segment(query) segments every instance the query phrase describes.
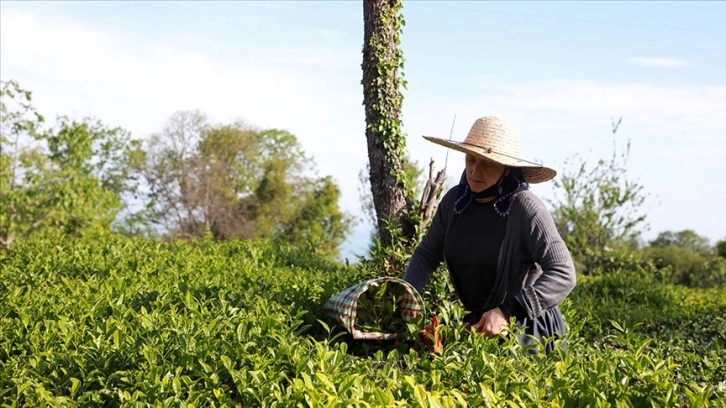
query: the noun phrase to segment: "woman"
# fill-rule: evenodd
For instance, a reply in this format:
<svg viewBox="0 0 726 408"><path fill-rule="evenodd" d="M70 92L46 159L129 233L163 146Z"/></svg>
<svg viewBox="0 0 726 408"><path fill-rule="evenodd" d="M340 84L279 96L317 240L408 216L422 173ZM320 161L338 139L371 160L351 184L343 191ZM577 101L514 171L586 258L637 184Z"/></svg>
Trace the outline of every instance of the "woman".
<svg viewBox="0 0 726 408"><path fill-rule="evenodd" d="M435 269L445 260L458 297L469 312L466 318L475 330L489 336L501 334L511 316L516 317L517 324L526 328L519 342L524 345L531 343L530 335L542 341L565 333L565 323L558 305L575 286L575 271L571 257L554 224L552 217L540 199L528 189L528 184L548 181L556 175L555 170L519 158L519 132L513 124L497 117L483 117L475 121L463 143L425 136L426 140L466 153L466 167L459 185L449 190L441 200L428 231L415 251L403 278L421 292ZM545 351L553 350L550 341Z"/></svg>

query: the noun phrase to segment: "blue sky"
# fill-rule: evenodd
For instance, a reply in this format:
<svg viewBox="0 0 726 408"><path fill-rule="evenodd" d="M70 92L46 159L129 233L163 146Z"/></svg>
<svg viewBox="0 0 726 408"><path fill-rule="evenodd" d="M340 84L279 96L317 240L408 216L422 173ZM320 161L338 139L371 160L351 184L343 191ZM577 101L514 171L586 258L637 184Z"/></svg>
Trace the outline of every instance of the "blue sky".
<svg viewBox="0 0 726 408"><path fill-rule="evenodd" d="M438 169L444 165L446 149L422 140L421 134L448 137L455 114L454 139L462 140L475 118L496 113L518 123L522 134L522 155L566 172L563 161L577 153L592 161L612 153L611 118L624 118L615 138L620 146L632 141L628 176L642 184L650 197L645 207L650 227L643 235L646 240L665 230L692 229L714 241L726 238L726 186L726 28L726 2L456 2L410 1L404 3L405 26L402 46L406 60L403 120L410 155L424 167L433 156ZM358 173L367 163L360 68L363 28L361 1L319 2L5 2L0 3L0 79L15 79L34 92L36 107L49 118L57 114L94 115L109 125L125 127L140 139L160 130L170 115L177 110L200 109L218 122L241 118L256 126L286 128L296 135L317 164L321 175L332 175L341 187L343 209L362 218L344 249L345 257L364 251L371 227L360 214ZM449 185L463 170L463 155L452 151L448 158ZM555 197L551 182L532 187L545 200Z"/></svg>

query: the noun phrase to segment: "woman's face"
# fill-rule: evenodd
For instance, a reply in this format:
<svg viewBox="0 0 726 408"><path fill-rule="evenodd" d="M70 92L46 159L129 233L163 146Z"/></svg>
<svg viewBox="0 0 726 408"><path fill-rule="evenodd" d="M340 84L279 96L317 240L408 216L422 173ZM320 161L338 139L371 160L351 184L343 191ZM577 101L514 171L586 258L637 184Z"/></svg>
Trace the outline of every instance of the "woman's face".
<svg viewBox="0 0 726 408"><path fill-rule="evenodd" d="M471 190L476 193L480 192L493 185L499 180L504 173L506 167L503 165L495 162L480 158L470 154L467 154L465 159L467 182Z"/></svg>

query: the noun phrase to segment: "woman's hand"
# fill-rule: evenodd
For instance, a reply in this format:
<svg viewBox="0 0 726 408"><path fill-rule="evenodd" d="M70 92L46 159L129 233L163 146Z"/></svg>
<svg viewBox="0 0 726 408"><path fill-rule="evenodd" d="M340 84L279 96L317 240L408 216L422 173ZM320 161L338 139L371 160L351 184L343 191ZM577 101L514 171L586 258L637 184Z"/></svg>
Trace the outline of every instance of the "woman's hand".
<svg viewBox="0 0 726 408"><path fill-rule="evenodd" d="M483 313L477 324L473 326L474 330L487 336L492 337L501 334L507 326L508 322L503 313L499 308L495 308Z"/></svg>

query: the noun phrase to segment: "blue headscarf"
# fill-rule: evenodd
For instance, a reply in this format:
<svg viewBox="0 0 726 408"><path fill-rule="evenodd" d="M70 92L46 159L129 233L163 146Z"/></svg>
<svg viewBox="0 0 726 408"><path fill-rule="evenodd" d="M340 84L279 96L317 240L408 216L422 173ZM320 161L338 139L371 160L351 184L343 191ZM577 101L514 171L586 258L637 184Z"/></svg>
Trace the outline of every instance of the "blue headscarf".
<svg viewBox="0 0 726 408"><path fill-rule="evenodd" d="M519 169L511 167L509 173L502 178L499 183L500 188L499 194L493 205L496 213L505 218L509 213L515 196L518 192L529 189L529 184L525 181ZM462 213L474 199L474 194L467 183L466 176L466 170L462 174L459 185L457 187L457 198L454 205L454 213L457 215Z"/></svg>

